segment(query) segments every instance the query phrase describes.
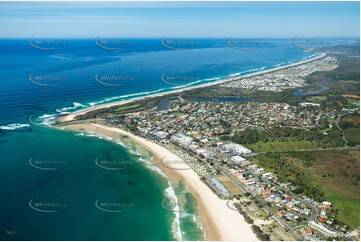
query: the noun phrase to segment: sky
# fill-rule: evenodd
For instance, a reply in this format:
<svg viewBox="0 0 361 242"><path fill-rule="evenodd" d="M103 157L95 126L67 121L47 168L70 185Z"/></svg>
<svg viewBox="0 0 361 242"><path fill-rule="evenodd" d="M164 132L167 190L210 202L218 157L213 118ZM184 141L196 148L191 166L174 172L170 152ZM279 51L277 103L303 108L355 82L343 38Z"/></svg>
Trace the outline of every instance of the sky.
<svg viewBox="0 0 361 242"><path fill-rule="evenodd" d="M288 38L296 36L307 37L360 37L360 2L0 2L0 38L26 38L33 37L66 38L93 38L98 36L105 37L159 38L164 36L175 37L223 38L228 36L237 37L270 38Z"/></svg>

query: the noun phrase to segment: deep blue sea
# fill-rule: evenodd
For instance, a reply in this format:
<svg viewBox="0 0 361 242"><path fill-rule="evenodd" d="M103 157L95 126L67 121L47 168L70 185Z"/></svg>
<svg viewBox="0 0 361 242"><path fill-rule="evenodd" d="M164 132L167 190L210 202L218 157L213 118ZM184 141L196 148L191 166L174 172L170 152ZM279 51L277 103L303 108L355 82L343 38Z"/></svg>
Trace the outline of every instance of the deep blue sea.
<svg viewBox="0 0 361 242"><path fill-rule="evenodd" d="M297 47L289 40L256 40L245 49L238 41L238 48L231 47L222 39L200 39L193 41L168 41L166 46L158 39L142 39L110 41L87 39L46 40L2 39L0 43L0 155L0 240L197 240L203 237L194 197L184 189L183 184L168 181L156 168L150 165L151 154L124 139L112 140L86 133L82 134L54 129L45 126L51 122L56 114L71 112L98 104L144 96L213 81L226 77L246 74L310 58L317 54ZM96 164L100 159L108 165L120 164L122 169L104 169ZM180 200L183 207L173 212Z"/></svg>

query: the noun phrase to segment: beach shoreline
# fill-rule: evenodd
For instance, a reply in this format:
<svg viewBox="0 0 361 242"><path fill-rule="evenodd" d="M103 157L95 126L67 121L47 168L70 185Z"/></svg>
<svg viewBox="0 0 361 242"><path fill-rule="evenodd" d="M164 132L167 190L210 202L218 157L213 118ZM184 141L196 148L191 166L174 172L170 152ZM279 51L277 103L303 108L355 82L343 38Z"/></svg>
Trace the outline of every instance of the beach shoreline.
<svg viewBox="0 0 361 242"><path fill-rule="evenodd" d="M246 78L262 75L289 68L297 66L317 60L322 58L327 55L324 53L320 53L318 56L305 60L293 63L288 65L282 66L277 67L249 74L243 76L239 76L223 79L216 81L195 86L164 92L136 98L108 103L104 104L97 105L76 111L72 113L60 117L59 122L68 122L73 120L79 115L83 115L89 112L101 109L108 108L115 106L123 105L132 102L142 100L149 98L160 97L171 94L175 94L206 87L223 84L229 82L240 80Z"/></svg>
<svg viewBox="0 0 361 242"><path fill-rule="evenodd" d="M82 124L68 124L63 128L78 131L84 130L115 139L122 137L126 137L146 150L153 154L153 158L152 162L156 164L167 177L168 179L179 180L183 181L188 191L193 194L197 201L197 207L206 235L206 240L218 241L222 240L231 241L259 241L251 229L251 225L245 222L243 217L237 211L233 210L227 206L227 201L219 198L205 183L201 181L199 176L185 163L180 164L172 161L181 161L179 157L160 145L124 130L118 128L91 123L86 123ZM166 161L168 165L161 165Z"/></svg>

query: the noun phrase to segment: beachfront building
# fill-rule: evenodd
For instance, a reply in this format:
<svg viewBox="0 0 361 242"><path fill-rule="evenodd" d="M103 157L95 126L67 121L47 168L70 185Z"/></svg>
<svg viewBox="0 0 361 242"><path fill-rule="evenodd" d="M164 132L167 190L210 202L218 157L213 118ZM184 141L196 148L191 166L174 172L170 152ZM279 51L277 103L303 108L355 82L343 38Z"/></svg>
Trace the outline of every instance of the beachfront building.
<svg viewBox="0 0 361 242"><path fill-rule="evenodd" d="M208 177L210 178L206 178L206 180L205 180L210 187L216 192L218 196L225 198L229 196L230 196L230 192L227 189L219 180L214 177Z"/></svg>
<svg viewBox="0 0 361 242"><path fill-rule="evenodd" d="M324 236L333 237L337 236L337 232L331 230L320 224L315 222L315 221L308 222L310 227L315 229L324 235Z"/></svg>

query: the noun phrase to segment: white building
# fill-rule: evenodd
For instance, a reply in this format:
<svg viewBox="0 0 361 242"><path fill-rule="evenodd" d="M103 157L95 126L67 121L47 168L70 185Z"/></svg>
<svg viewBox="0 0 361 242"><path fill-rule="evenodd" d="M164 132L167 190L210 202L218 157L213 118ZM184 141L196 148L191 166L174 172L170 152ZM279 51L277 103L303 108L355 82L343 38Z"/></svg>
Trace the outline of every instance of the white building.
<svg viewBox="0 0 361 242"><path fill-rule="evenodd" d="M193 140L192 138L186 135L182 134L176 134L172 136L172 138L173 140L178 142L182 145L185 146L190 145Z"/></svg>
<svg viewBox="0 0 361 242"><path fill-rule="evenodd" d="M241 163L247 160L242 157L238 156L234 156L230 158L232 159L231 160L236 163Z"/></svg>
<svg viewBox="0 0 361 242"><path fill-rule="evenodd" d="M161 139L162 139L166 138L169 134L169 133L162 131L158 131L155 133L155 137L156 136Z"/></svg>
<svg viewBox="0 0 361 242"><path fill-rule="evenodd" d="M241 145L233 143L230 143L223 145L224 148L230 152L236 153L236 154L240 155L244 154L248 154L252 153L252 151L248 149Z"/></svg>
<svg viewBox="0 0 361 242"><path fill-rule="evenodd" d="M313 221L309 222L310 227L311 227L317 230L326 236L337 236L337 232L331 230L320 224L315 222L316 221Z"/></svg>

